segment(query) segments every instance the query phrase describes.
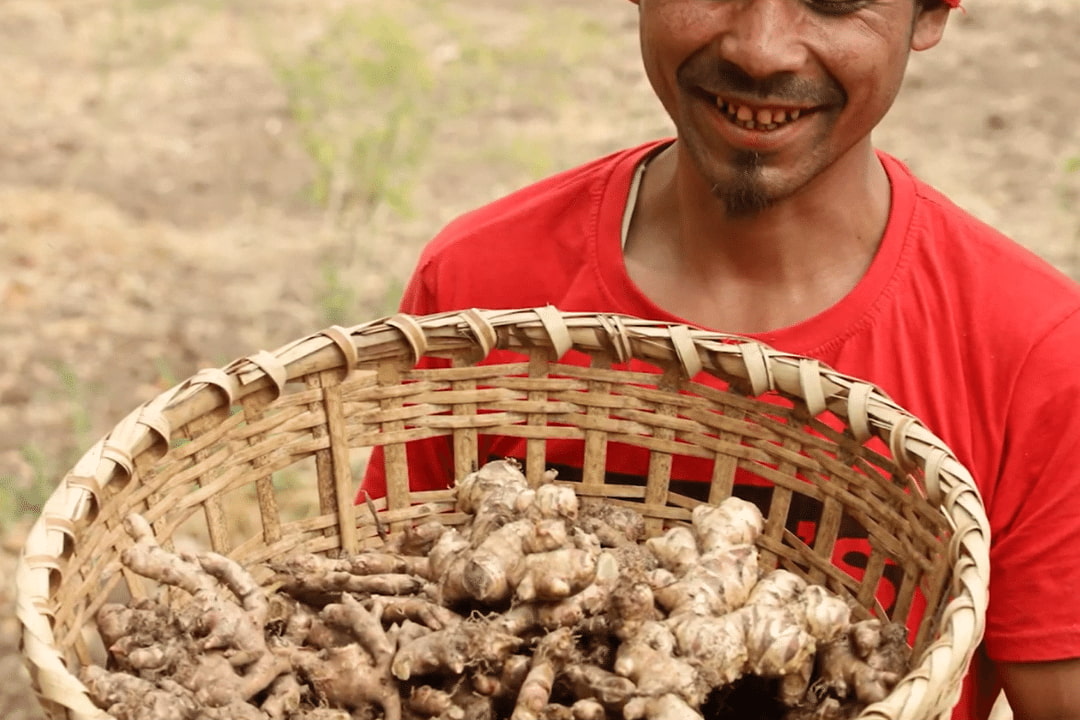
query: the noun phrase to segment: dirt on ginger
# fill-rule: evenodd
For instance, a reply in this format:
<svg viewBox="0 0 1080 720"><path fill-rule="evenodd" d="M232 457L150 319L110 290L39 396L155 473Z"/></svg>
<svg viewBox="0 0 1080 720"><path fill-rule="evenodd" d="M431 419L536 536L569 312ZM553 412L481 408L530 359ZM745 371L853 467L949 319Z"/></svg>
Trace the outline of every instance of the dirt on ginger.
<svg viewBox="0 0 1080 720"><path fill-rule="evenodd" d="M531 488L516 461L500 460L485 465L457 482L456 509L465 522L448 527L430 518L388 538L383 547L345 558L299 553L267 562L270 578L263 586L239 563L215 553L176 554L159 545L147 520L135 514L124 522L133 544L120 557L127 569L156 583L162 591L128 605L106 604L97 613L98 630L109 652L107 667L84 667L80 676L94 702L118 720L680 720L743 718L749 716L774 720L844 720L889 693L911 664L905 627L875 620L852 621L852 607L840 597L785 570L760 567L757 544L765 522L755 505L734 498L692 510L688 524L673 524L660 535L647 538L644 518L628 503L580 497L550 471L539 486Z"/></svg>

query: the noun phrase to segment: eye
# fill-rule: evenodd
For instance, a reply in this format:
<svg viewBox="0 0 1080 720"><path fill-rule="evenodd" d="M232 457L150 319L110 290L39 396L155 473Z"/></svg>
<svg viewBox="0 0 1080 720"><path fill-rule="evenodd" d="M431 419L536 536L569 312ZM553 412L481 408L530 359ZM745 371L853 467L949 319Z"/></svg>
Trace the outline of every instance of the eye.
<svg viewBox="0 0 1080 720"><path fill-rule="evenodd" d="M804 0L808 5L817 12L828 15L842 15L852 13L868 4L869 0Z"/></svg>

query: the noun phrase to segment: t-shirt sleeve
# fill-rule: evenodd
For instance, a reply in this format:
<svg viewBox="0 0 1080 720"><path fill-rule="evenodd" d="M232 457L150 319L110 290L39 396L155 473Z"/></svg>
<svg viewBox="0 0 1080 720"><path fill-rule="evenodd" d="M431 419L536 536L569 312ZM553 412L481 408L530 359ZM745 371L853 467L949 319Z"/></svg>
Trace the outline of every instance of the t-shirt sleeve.
<svg viewBox="0 0 1080 720"><path fill-rule="evenodd" d="M1080 308L1069 315L1032 348L1017 379L1010 406L1001 473L994 488L989 511L992 529L990 594L985 641L987 652L993 660L1018 662L1058 660L1080 656L1080 376L1076 359L1080 346Z"/></svg>
<svg viewBox="0 0 1080 720"><path fill-rule="evenodd" d="M449 487L452 480L453 458L449 440L441 437L410 442L405 446L409 471L410 490L443 489ZM409 280L399 305L399 311L414 315L427 315L444 310L438 306L435 289L429 281L427 271L429 265L422 260ZM378 445L373 450L360 485L357 501L362 500L365 492L372 497L378 498L386 495L386 479L384 451ZM421 360L421 366L432 366L436 361L429 358Z"/></svg>
<svg viewBox="0 0 1080 720"><path fill-rule="evenodd" d="M427 258L425 253L409 279L405 288L398 308L400 312L416 315L423 315L435 313L445 309L438 307L437 297L435 284L433 279L432 264Z"/></svg>

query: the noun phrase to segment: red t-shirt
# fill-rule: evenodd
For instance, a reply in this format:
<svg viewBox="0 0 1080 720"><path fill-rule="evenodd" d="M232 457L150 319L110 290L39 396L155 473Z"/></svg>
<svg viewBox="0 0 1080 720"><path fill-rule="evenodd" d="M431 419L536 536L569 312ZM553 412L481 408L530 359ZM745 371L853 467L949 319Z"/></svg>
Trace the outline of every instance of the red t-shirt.
<svg viewBox="0 0 1080 720"><path fill-rule="evenodd" d="M782 351L813 357L844 373L873 382L940 436L974 475L986 505L992 533L990 602L985 638L987 655L1002 661L1036 661L1080 657L1080 381L1080 287L1045 262L965 212L918 179L896 158L878 153L892 185L890 217L880 247L866 275L846 297L819 314L794 326L752 336ZM609 312L680 323L687 322L657 306L632 283L622 259L621 225L634 169L656 142L614 154L554 176L456 219L425 248L400 306L405 313L424 314L469 308L502 309L553 305L564 311ZM426 443L410 449L410 463L432 469L414 480L420 486L449 477L449 452L445 443ZM1000 687L974 688L970 675L953 718L982 718ZM386 491L380 462L370 465L364 488L379 496ZM511 442L491 447L491 456L518 455Z"/></svg>

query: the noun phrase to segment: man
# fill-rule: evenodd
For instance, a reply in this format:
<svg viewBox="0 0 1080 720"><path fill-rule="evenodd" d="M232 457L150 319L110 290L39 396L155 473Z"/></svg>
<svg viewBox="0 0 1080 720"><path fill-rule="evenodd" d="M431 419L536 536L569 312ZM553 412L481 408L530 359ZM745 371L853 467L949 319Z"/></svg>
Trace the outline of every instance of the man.
<svg viewBox="0 0 1080 720"><path fill-rule="evenodd" d="M1080 287L913 177L899 161L874 149L870 134L896 98L910 53L938 44L956 0L635 0L638 6L642 55L651 86L675 124L677 138L632 148L555 176L456 220L425 249L402 302L402 311L419 314L466 308L513 308L553 304L563 310L616 312L749 335L785 351L818 358L838 370L876 383L942 437L973 472L987 505L993 535L991 598L984 649L967 680L955 718L984 718L1002 686L1019 719L1080 718L1080 601L1072 594L1080 582L1080 400L1075 357L1080 348ZM410 449L411 458L445 467L447 448L430 442ZM373 493L383 488L378 461L364 482ZM514 446L495 443L491 454L512 454Z"/></svg>

